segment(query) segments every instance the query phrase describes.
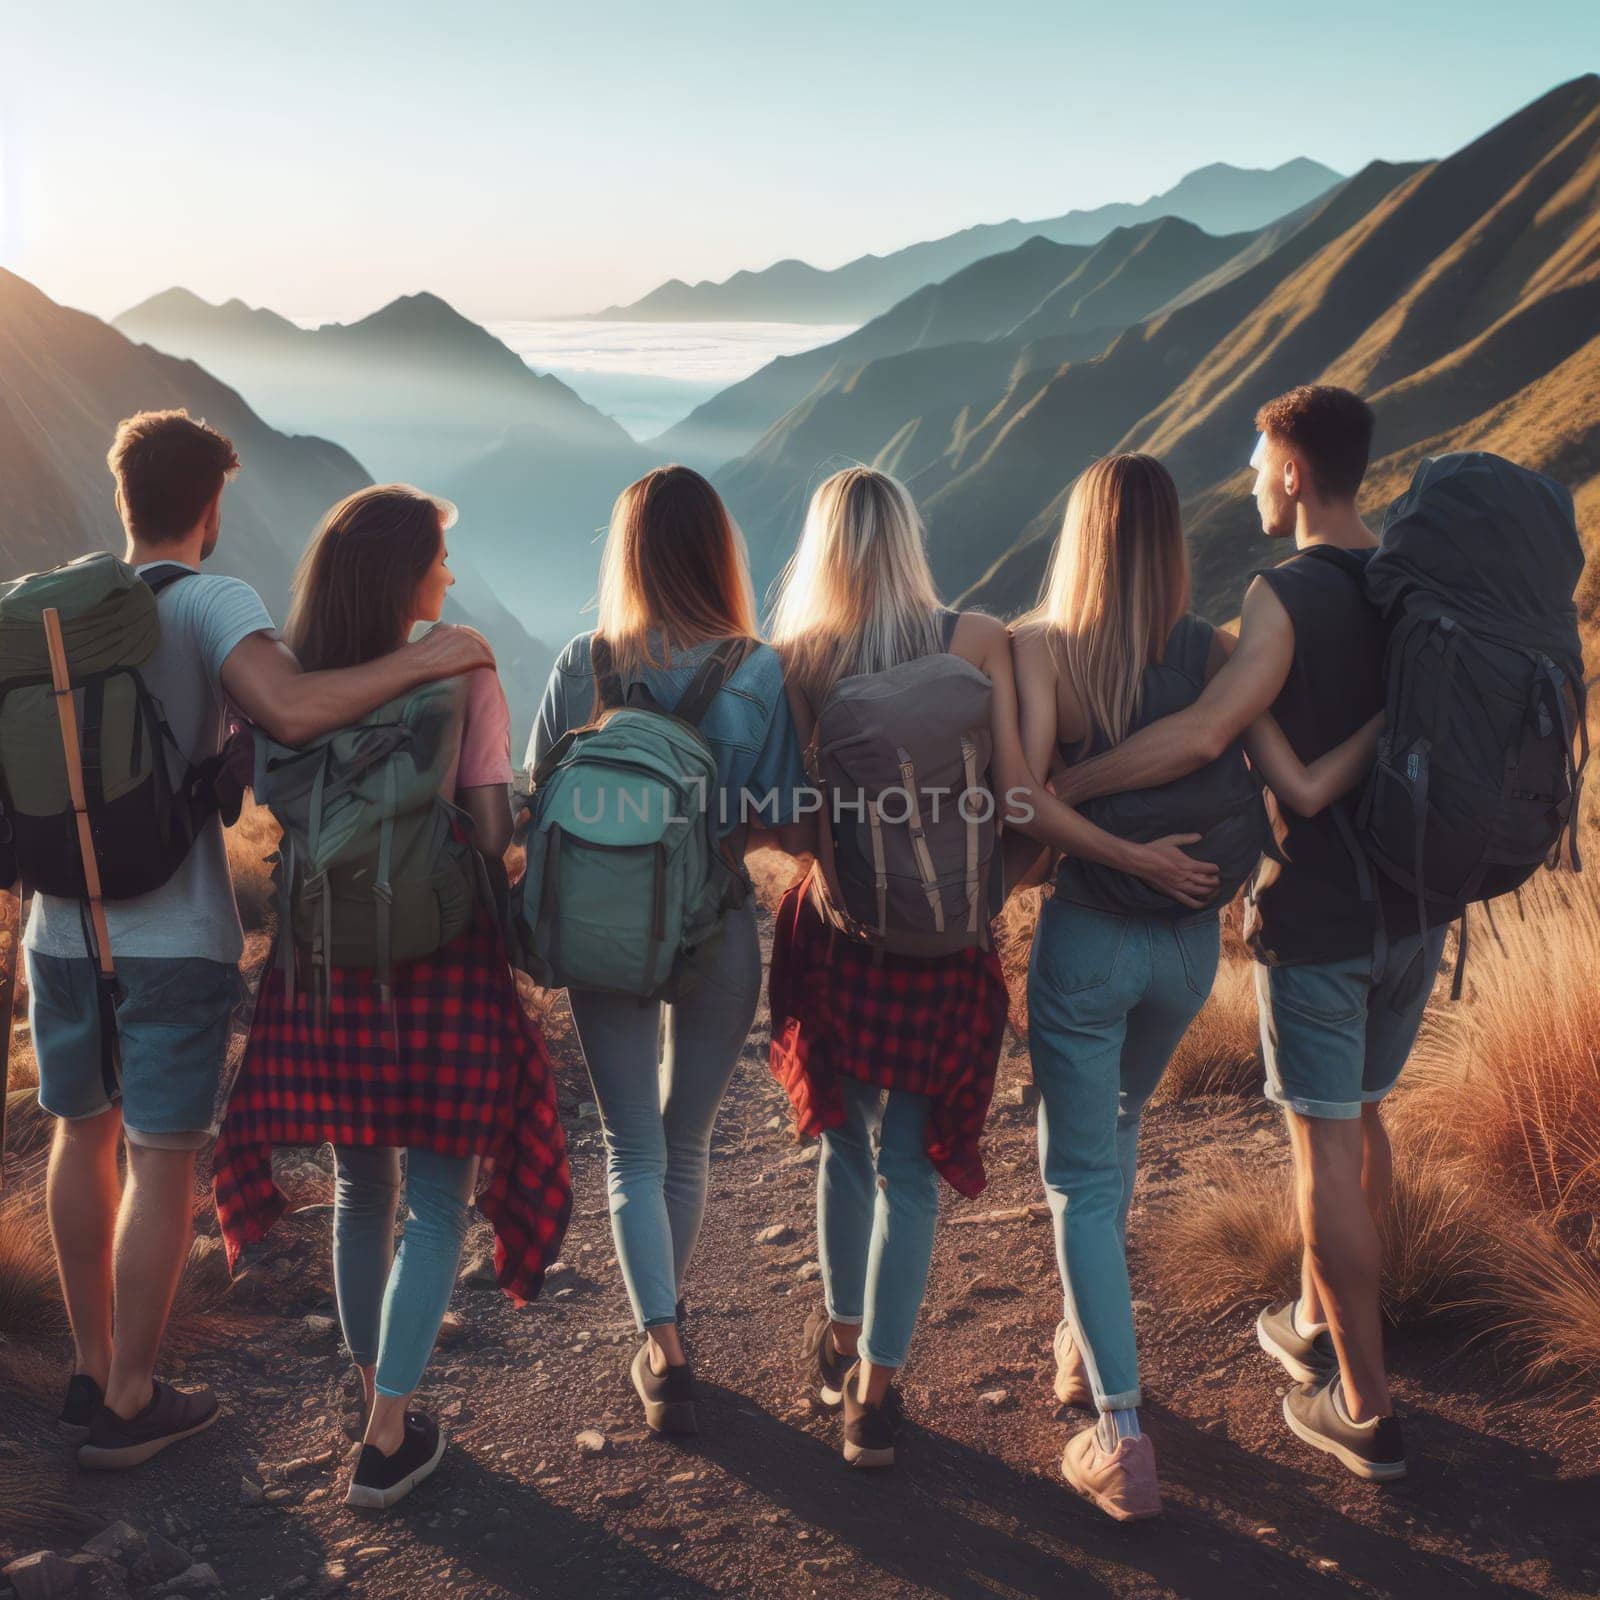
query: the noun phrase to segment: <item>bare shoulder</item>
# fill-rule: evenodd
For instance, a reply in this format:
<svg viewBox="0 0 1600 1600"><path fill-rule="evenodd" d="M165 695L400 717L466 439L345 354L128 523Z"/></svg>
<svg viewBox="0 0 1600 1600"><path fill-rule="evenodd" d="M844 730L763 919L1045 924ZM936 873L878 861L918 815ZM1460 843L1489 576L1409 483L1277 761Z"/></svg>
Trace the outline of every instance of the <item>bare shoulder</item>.
<svg viewBox="0 0 1600 1600"><path fill-rule="evenodd" d="M959 615L951 643L951 650L974 665L987 669L1003 651L1009 659L1011 645L1010 631L1004 622L983 612L963 611Z"/></svg>

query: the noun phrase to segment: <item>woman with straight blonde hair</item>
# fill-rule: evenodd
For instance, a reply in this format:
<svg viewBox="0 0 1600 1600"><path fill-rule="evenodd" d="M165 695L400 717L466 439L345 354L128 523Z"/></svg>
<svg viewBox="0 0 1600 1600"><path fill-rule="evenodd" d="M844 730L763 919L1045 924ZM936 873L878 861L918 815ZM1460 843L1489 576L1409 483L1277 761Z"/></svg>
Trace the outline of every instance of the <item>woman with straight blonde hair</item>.
<svg viewBox="0 0 1600 1600"><path fill-rule="evenodd" d="M1064 1315L1055 1334L1056 1396L1064 1403L1097 1408L1101 1418L1068 1442L1061 1469L1071 1484L1117 1520L1151 1516L1161 1510L1153 1448L1139 1426L1140 1386L1125 1241L1141 1111L1212 985L1220 953L1219 911L1254 870L1268 833L1259 793L1238 743L1184 779L1154 789L1089 803L1083 818L1128 841L1160 837L1159 849L1177 849L1209 875L1208 887L1156 886L1120 865L1081 859L1047 818L1031 836L1066 850L1034 938L1028 983L1030 1052L1041 1097L1038 1144L1064 1290ZM1147 724L1194 703L1234 643L1190 612L1190 571L1175 484L1159 460L1123 453L1095 461L1075 483L1037 607L1015 630L1023 756L1037 772L1093 757ZM1282 800L1298 810L1318 810L1356 783L1372 759L1373 742L1362 734L1306 769L1268 717L1248 737L1249 754Z"/></svg>
<svg viewBox="0 0 1600 1600"><path fill-rule="evenodd" d="M905 487L883 473L857 466L829 477L812 499L798 547L781 581L771 637L784 662L795 718L824 794L809 867L789 890L779 911L770 982L773 1070L789 1093L802 1135L821 1134L817 1225L825 1302L805 1323L804 1349L825 1404L844 1406L844 1459L853 1466L892 1465L895 1434L894 1376L907 1358L931 1259L940 1175L962 1194L977 1194L986 1185L978 1144L991 1096L1007 1007L1006 985L988 928L999 899L993 820L997 792L1050 810L1075 849L1131 864L1136 850L1080 821L1036 786L1021 760L1008 629L992 617L942 607L929 567L920 517ZM1183 885L1197 881L1197 870L1174 850L1158 861L1152 849L1144 866ZM859 773L873 767L899 779L900 788L845 781L837 762L853 749ZM897 862L890 799L914 815ZM938 901L935 934L908 932L918 910ZM861 845L863 810L873 815L869 848ZM988 838L962 825L988 817ZM900 922L889 908L908 889Z"/></svg>
<svg viewBox="0 0 1600 1600"><path fill-rule="evenodd" d="M740 892L719 933L699 948L694 983L670 1002L570 989L571 1012L595 1091L606 1148L610 1211L619 1264L642 1340L630 1374L650 1428L678 1434L698 1431L693 1385L680 1334L682 1286L704 1214L712 1124L752 1024L760 989L761 961L752 897L741 859L754 827L779 829L793 819L805 778L776 653L760 642L743 542L716 491L698 472L665 465L626 488L616 501L602 562L597 629L570 641L551 674L526 755L534 770L565 734L624 704L673 713L725 644L737 645L697 725L717 761L718 789L706 797L715 835Z"/></svg>

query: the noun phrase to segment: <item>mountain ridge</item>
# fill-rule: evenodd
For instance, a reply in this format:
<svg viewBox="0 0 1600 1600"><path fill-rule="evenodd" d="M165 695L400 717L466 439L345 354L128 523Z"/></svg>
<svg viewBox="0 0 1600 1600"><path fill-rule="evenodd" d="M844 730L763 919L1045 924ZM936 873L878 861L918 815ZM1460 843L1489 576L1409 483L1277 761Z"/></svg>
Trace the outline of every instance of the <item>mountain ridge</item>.
<svg viewBox="0 0 1600 1600"><path fill-rule="evenodd" d="M1214 234L1254 230L1309 201L1339 181L1341 174L1303 156L1270 168L1242 168L1218 161L1190 172L1169 189L1137 203L1117 202L1029 222L1016 219L978 224L881 254L865 254L829 270L790 257L760 269L742 269L719 281L670 279L638 300L594 313L595 320L758 320L812 322L863 321L886 310L918 287L942 280L964 266L1039 235L1060 243L1095 243L1114 227L1146 221L1163 214L1177 214Z"/></svg>

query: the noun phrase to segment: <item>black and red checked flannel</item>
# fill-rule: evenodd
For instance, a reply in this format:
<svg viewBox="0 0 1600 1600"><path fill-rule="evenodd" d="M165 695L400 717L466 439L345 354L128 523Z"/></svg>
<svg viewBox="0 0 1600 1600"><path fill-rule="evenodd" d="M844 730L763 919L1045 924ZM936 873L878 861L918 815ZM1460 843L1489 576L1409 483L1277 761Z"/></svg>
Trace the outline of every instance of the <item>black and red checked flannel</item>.
<svg viewBox="0 0 1600 1600"><path fill-rule="evenodd" d="M992 1096L1008 1007L1008 990L997 954L972 948L929 960L889 955L876 965L871 948L834 932L812 903L809 876L804 874L784 895L777 915L769 982L771 1021L770 1068L790 1097L800 1134L810 1137L843 1123L844 1111L836 1080L841 1075L885 1088L927 1095L934 1101L925 1139L929 1160L958 1193L975 1196L987 1185L979 1145Z"/></svg>
<svg viewBox="0 0 1600 1600"><path fill-rule="evenodd" d="M394 973L392 1011L384 1007L369 970L331 968L326 1006L300 988L288 1006L282 972L272 963L263 978L251 1032L213 1157L216 1206L231 1268L245 1246L263 1239L287 1205L270 1172L272 1146L322 1144L426 1148L444 1155L485 1159L476 1205L494 1227L496 1281L519 1304L537 1296L547 1266L558 1254L572 1208L570 1178L550 1059L541 1034L521 1005L498 933L490 920L483 919L431 957L399 965Z"/></svg>

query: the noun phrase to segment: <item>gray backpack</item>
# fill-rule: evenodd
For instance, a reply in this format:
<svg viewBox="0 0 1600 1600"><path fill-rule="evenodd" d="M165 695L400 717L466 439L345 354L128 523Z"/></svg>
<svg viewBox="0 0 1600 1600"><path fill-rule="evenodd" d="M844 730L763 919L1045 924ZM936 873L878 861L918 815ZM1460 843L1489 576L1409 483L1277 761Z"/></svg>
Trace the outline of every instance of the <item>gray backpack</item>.
<svg viewBox="0 0 1600 1600"><path fill-rule="evenodd" d="M1003 888L997 852L997 807L989 786L991 685L986 675L947 649L957 617L948 611L940 617L946 649L876 673L848 677L836 682L821 710L808 760L825 803L824 821L831 826L835 872L842 905L822 888L820 908L836 928L882 953L932 958L966 948L991 948L990 922Z"/></svg>

